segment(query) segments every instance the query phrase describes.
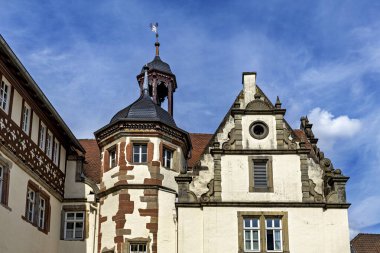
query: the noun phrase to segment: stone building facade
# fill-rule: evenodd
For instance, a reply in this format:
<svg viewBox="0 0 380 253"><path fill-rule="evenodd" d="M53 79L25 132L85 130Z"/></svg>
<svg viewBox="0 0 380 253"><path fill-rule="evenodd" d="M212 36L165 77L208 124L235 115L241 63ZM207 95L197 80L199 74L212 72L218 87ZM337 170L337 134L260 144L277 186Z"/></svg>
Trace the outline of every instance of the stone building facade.
<svg viewBox="0 0 380 253"><path fill-rule="evenodd" d="M137 100L114 115L109 123L94 133L95 139L77 140L2 37L1 36L0 53L0 197L0 252L33 252L86 253L95 252L140 253L287 252L303 252L348 253L350 249L345 185L348 179L339 169L334 169L333 164L318 147L311 124L305 116L301 118L300 129L292 129L284 117L286 112L279 99L273 104L256 83L256 73L244 72L242 76L243 87L214 134L195 134L187 132L176 125L173 115L173 95L177 88L176 78L169 65L161 60L157 41L155 58L143 67L136 80L141 93ZM161 107L164 100L168 100L167 110Z"/></svg>

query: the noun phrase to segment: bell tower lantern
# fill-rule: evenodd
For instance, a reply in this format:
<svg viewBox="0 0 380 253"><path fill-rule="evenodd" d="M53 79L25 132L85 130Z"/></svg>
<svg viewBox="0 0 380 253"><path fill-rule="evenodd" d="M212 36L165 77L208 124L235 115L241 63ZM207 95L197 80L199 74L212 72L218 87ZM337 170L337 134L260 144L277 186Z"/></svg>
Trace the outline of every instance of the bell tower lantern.
<svg viewBox="0 0 380 253"><path fill-rule="evenodd" d="M177 88L176 77L172 72L169 65L165 62L161 60L159 53L160 44L158 40L158 23L154 23L156 24L151 24L151 28L153 32L155 32L156 37L155 48L156 50L154 59L143 67L140 74L136 76L140 87L141 95L143 91L144 73L144 67L148 67L148 79L149 95L152 99L154 103L160 106L165 101L166 97L168 106L167 110L172 117L173 115L173 94Z"/></svg>

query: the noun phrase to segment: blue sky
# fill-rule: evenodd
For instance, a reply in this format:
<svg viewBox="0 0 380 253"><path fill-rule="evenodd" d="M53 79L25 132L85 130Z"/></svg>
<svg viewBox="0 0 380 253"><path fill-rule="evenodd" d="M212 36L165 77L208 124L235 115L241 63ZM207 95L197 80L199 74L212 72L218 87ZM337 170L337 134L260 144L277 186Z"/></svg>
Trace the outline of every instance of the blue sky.
<svg viewBox="0 0 380 253"><path fill-rule="evenodd" d="M150 22L159 22L161 48L160 53L163 60L169 63L177 77L178 87L175 97L174 113L177 124L190 132L213 132L216 128L241 88L241 72L246 71L257 71L257 83L273 101L278 94L287 112L286 119L295 128L299 128L299 118L303 115L308 115L314 125L314 133L319 140L319 146L338 168L351 177L348 186L348 199L352 204L349 213L351 235L361 232L380 233L380 175L380 135L378 129L380 122L380 21L378 17L380 2L374 1L149 1L9 1L1 0L0 31L15 52L78 138L93 138L92 133L106 124L117 111L134 101L138 96L136 77L143 65L154 58L154 34L147 28Z"/></svg>

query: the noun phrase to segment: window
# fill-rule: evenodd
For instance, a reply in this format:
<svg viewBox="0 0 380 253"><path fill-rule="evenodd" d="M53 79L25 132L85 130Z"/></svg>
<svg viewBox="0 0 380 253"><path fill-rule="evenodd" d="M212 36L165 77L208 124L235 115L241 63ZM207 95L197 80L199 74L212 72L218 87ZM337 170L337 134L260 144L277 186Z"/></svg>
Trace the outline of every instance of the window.
<svg viewBox="0 0 380 253"><path fill-rule="evenodd" d="M262 121L256 121L252 123L249 128L249 131L252 137L256 139L263 139L267 137L269 132L269 130L267 124Z"/></svg>
<svg viewBox="0 0 380 253"><path fill-rule="evenodd" d="M9 101L9 86L3 81L1 81L0 92L0 107L3 111L7 112L8 111Z"/></svg>
<svg viewBox="0 0 380 253"><path fill-rule="evenodd" d="M147 144L134 144L133 147L133 162L136 163L146 163L147 161Z"/></svg>
<svg viewBox="0 0 380 253"><path fill-rule="evenodd" d="M64 234L64 239L67 240L82 240L84 235L84 215L85 215L84 211L79 211L81 212L65 212Z"/></svg>
<svg viewBox="0 0 380 253"><path fill-rule="evenodd" d="M23 107L22 124L22 130L27 134L29 134L30 124L31 108L26 104L25 103Z"/></svg>
<svg viewBox="0 0 380 253"><path fill-rule="evenodd" d="M46 201L45 199L41 197L39 202L39 206L38 223L38 227L42 229L46 228L45 227L46 210Z"/></svg>
<svg viewBox="0 0 380 253"><path fill-rule="evenodd" d="M245 218L244 221L244 248L246 251L259 252L260 250L260 236L259 232L260 230L259 223L259 219L257 218Z"/></svg>
<svg viewBox="0 0 380 253"><path fill-rule="evenodd" d="M109 158L110 164L110 168L116 167L116 148L114 148L109 151L109 155L110 159Z"/></svg>
<svg viewBox="0 0 380 253"><path fill-rule="evenodd" d="M173 156L173 151L166 148L164 148L163 151L163 166L169 168L171 168Z"/></svg>
<svg viewBox="0 0 380 253"><path fill-rule="evenodd" d="M249 159L250 166L249 177L249 192L273 192L273 188L272 157L268 156L250 156Z"/></svg>
<svg viewBox="0 0 380 253"><path fill-rule="evenodd" d="M36 192L32 189L28 188L27 191L27 210L26 217L28 221L32 223L34 222L35 206Z"/></svg>
<svg viewBox="0 0 380 253"><path fill-rule="evenodd" d="M131 243L130 246L130 253L146 253L147 251L147 245L144 243Z"/></svg>
<svg viewBox="0 0 380 253"><path fill-rule="evenodd" d="M22 218L27 221L44 233L48 233L49 228L50 210L50 203L49 196L44 192L37 185L30 181L28 183L26 200L25 215L26 216Z"/></svg>
<svg viewBox="0 0 380 253"><path fill-rule="evenodd" d="M288 252L289 248L288 242L287 221L287 212L238 212L239 246L239 253L248 252Z"/></svg>
<svg viewBox="0 0 380 253"><path fill-rule="evenodd" d="M9 183L10 169L11 165L12 164L7 161L0 155L0 202L3 206L7 207L8 203Z"/></svg>
<svg viewBox="0 0 380 253"><path fill-rule="evenodd" d="M39 134L39 146L41 150L45 150L45 146L46 134L46 126L42 124L40 125Z"/></svg>
<svg viewBox="0 0 380 253"><path fill-rule="evenodd" d="M53 157L52 159L54 164L58 166L59 160L59 141L58 143L55 139L53 142Z"/></svg>
<svg viewBox="0 0 380 253"><path fill-rule="evenodd" d="M52 158L52 144L53 138L52 134L51 134L48 132L46 140L46 153L49 158Z"/></svg>
<svg viewBox="0 0 380 253"><path fill-rule="evenodd" d="M267 172L267 161L254 161L254 176L253 174L254 180L254 186L257 188L266 188L268 187Z"/></svg>
<svg viewBox="0 0 380 253"><path fill-rule="evenodd" d="M282 251L282 238L281 233L282 235L281 219L279 218L267 218L266 221L266 247L268 251Z"/></svg>

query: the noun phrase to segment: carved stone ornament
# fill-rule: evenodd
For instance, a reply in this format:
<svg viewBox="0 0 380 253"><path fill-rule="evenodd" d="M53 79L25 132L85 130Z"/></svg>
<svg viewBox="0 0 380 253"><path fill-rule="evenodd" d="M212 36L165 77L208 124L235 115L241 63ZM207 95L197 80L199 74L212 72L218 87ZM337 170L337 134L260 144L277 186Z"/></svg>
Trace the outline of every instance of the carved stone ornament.
<svg viewBox="0 0 380 253"><path fill-rule="evenodd" d="M230 132L229 131L228 136L229 140L223 143L222 148L222 149L227 150L235 149L234 148L236 139L235 132L235 128L232 128Z"/></svg>
<svg viewBox="0 0 380 253"><path fill-rule="evenodd" d="M297 142L296 144L294 136L292 136L292 132L285 127L284 130L284 141L288 148L288 149L292 149L293 150L297 149Z"/></svg>
<svg viewBox="0 0 380 253"><path fill-rule="evenodd" d="M310 179L309 180L309 188L310 186L309 193L310 191L310 196L314 197L314 201L317 202L323 202L323 196L315 191L316 184Z"/></svg>
<svg viewBox="0 0 380 253"><path fill-rule="evenodd" d="M272 109L270 105L264 101L260 99L255 99L247 104L246 109L246 110L250 110L261 111L270 110Z"/></svg>
<svg viewBox="0 0 380 253"><path fill-rule="evenodd" d="M214 194L214 179L211 179L209 183L208 182L207 186L209 190L206 193L202 194L200 199L202 203L203 202L210 202L212 197Z"/></svg>

